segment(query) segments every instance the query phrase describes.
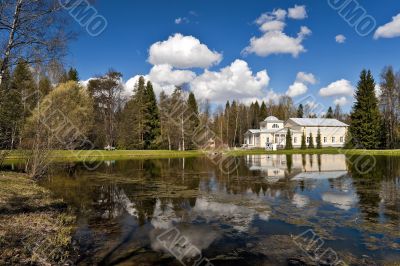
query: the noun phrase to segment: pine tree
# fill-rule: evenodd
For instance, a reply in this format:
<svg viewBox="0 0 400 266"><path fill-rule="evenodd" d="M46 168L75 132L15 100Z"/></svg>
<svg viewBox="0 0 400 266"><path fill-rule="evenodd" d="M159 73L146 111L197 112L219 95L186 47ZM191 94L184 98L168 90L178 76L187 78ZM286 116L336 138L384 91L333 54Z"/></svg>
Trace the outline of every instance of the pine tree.
<svg viewBox="0 0 400 266"><path fill-rule="evenodd" d="M313 137L312 133L310 133L309 142L309 147L307 148L312 149L314 149L315 148L314 143Z"/></svg>
<svg viewBox="0 0 400 266"><path fill-rule="evenodd" d="M198 106L195 96L193 92L190 92L188 98L187 102L188 110L188 120L187 118L189 125L188 129L188 133L187 135L189 136L188 141L188 148L191 149L195 149L196 147L196 140L192 139L195 137L194 134L196 130L200 123L200 120Z"/></svg>
<svg viewBox="0 0 400 266"><path fill-rule="evenodd" d="M263 121L268 116L267 107L264 101L263 101L261 105L259 113L259 117L258 122Z"/></svg>
<svg viewBox="0 0 400 266"><path fill-rule="evenodd" d="M352 145L357 148L372 149L377 149L380 145L381 120L378 105L378 101L375 92L375 81L370 71L362 70L356 91L355 99L356 101L353 107L351 115L351 122L349 130L352 138Z"/></svg>
<svg viewBox="0 0 400 266"><path fill-rule="evenodd" d="M303 118L304 116L304 109L302 104L301 103L298 107L297 114L297 118Z"/></svg>
<svg viewBox="0 0 400 266"><path fill-rule="evenodd" d="M148 81L145 88L144 96L145 98L144 103L146 111L144 112L145 116L145 120L144 122L146 131L144 135L144 149L154 149L158 147L158 143L160 134L160 125L159 112L156 97L154 92L152 82Z"/></svg>
<svg viewBox="0 0 400 266"><path fill-rule="evenodd" d="M66 80L67 79L69 81L74 81L78 82L79 81L79 77L78 72L75 68L70 68L67 74Z"/></svg>
<svg viewBox="0 0 400 266"><path fill-rule="evenodd" d="M285 149L288 150L292 150L293 148L292 137L290 129L288 127L286 138L286 144Z"/></svg>
<svg viewBox="0 0 400 266"><path fill-rule="evenodd" d="M44 97L50 93L52 89L52 86L50 80L45 76L44 76L40 78L39 83L38 85L39 89L41 95L39 96Z"/></svg>
<svg viewBox="0 0 400 266"><path fill-rule="evenodd" d="M319 128L318 131L316 139L317 145L317 149L322 149L322 145L321 132Z"/></svg>
<svg viewBox="0 0 400 266"><path fill-rule="evenodd" d="M301 142L301 149L303 150L307 149L306 138L306 136L304 132L303 131Z"/></svg>
<svg viewBox="0 0 400 266"><path fill-rule="evenodd" d="M329 107L327 113L325 117L329 119L335 118L334 117L334 115L332 107Z"/></svg>

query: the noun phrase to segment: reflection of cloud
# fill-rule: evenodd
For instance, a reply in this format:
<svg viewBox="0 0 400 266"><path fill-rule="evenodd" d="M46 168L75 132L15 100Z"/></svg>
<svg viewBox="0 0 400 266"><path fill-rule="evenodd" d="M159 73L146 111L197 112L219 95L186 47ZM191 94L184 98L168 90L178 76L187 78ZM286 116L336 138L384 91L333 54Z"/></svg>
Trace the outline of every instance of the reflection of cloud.
<svg viewBox="0 0 400 266"><path fill-rule="evenodd" d="M181 219L177 216L175 212L171 203L168 204L162 208L161 207L161 201L157 200L156 206L154 210L153 217L151 221L151 223L155 228L160 229L167 229L173 226L173 222L180 222Z"/></svg>
<svg viewBox="0 0 400 266"><path fill-rule="evenodd" d="M304 172L297 175L291 180L299 180L312 179L319 180L332 179L336 179L346 175L348 173L345 171L334 171L330 172Z"/></svg>
<svg viewBox="0 0 400 266"><path fill-rule="evenodd" d="M166 239L161 239L162 241L171 240L170 243L166 243L165 242L166 246L157 238L168 230L153 229L150 233L151 246L153 250L158 251L163 251L167 253L171 253L171 249L184 251L192 246L200 251L207 249L220 235L220 233L214 230L209 226L205 225L193 224L181 224L176 227L176 230L171 230L171 237ZM199 254L192 253L195 250L191 249L192 252L182 254L185 257L193 257Z"/></svg>
<svg viewBox="0 0 400 266"><path fill-rule="evenodd" d="M295 194L293 197L292 202L297 208L302 208L309 204L310 200L307 196L299 194Z"/></svg>
<svg viewBox="0 0 400 266"><path fill-rule="evenodd" d="M201 199L197 199L196 204L193 210L198 215L208 220L213 220L217 219L226 222L231 225L237 230L242 231L246 231L249 227L252 221L256 215L263 220L268 220L270 214L269 210L263 210L258 213L256 210L244 206L240 206L230 203L226 203L214 202L204 198L199 198Z"/></svg>
<svg viewBox="0 0 400 266"><path fill-rule="evenodd" d="M347 211L351 209L354 204L358 202L357 196L356 195L352 193L334 192L327 192L322 195L323 202L324 201L332 204L336 207L340 209L345 210Z"/></svg>

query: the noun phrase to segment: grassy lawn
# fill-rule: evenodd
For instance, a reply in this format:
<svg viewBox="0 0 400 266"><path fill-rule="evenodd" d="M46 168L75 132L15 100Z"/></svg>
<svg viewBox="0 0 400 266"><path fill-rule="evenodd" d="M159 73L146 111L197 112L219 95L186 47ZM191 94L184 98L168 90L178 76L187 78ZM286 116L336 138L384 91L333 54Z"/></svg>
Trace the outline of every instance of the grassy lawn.
<svg viewBox="0 0 400 266"><path fill-rule="evenodd" d="M71 214L66 205L62 200L53 198L50 192L25 176L21 174L4 172L0 172L0 265L54 265L68 258L72 255L71 243L72 243L71 237L75 227L75 216Z"/></svg>
<svg viewBox="0 0 400 266"><path fill-rule="evenodd" d="M201 150L185 151L151 150L118 150L114 151L94 150L80 150L76 151L56 150L51 152L52 153L48 156L55 161L81 161L88 160L92 161L107 160L122 160L133 159L150 158L154 159L171 158L196 157L203 156L207 153ZM289 150L267 151L263 149L245 150L240 149L236 150L229 150L223 151L223 154L230 156L236 156L268 154L337 154L360 155L375 155L400 156L400 150L355 150L332 148L324 148L322 149L313 149L301 150L299 149ZM13 151L7 158L7 162L15 162L24 158L24 153L21 151Z"/></svg>

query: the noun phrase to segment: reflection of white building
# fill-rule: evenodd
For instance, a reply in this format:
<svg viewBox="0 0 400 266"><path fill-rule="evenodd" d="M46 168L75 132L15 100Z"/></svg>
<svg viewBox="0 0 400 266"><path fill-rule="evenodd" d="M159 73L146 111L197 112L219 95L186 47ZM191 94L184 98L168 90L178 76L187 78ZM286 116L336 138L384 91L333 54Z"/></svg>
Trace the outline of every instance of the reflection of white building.
<svg viewBox="0 0 400 266"><path fill-rule="evenodd" d="M260 129L251 129L246 132L245 137L245 144L251 148L265 148L273 144L276 144L282 147L286 145L286 136L289 128L291 130L293 146L298 148L301 147L301 141L304 133L308 145L310 141L310 133L313 136L314 146L317 142L316 138L319 130L321 135L321 143L323 147L343 147L345 143L345 138L347 131L348 125L335 119L317 118L291 118L285 122L273 116L270 116L260 123Z"/></svg>
<svg viewBox="0 0 400 266"><path fill-rule="evenodd" d="M300 155L291 155L291 162L287 161L290 156L284 155L250 155L246 156L246 163L251 171L261 171L268 177L282 178L289 173L288 167L290 166L293 180L316 179L333 179L338 178L347 174L346 160L345 155L340 154L334 155Z"/></svg>

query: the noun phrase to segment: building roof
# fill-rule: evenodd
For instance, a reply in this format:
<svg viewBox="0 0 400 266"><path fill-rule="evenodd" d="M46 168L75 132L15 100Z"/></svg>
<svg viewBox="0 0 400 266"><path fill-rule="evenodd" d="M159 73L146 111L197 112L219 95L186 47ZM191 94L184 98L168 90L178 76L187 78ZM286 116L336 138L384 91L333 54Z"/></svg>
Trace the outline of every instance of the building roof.
<svg viewBox="0 0 400 266"><path fill-rule="evenodd" d="M296 124L300 126L319 127L317 126L326 127L348 127L348 125L336 119L318 118L291 118L287 121L291 121Z"/></svg>
<svg viewBox="0 0 400 266"><path fill-rule="evenodd" d="M263 121L268 122L284 122L280 120L276 117L274 116L273 116L270 116L268 117Z"/></svg>

